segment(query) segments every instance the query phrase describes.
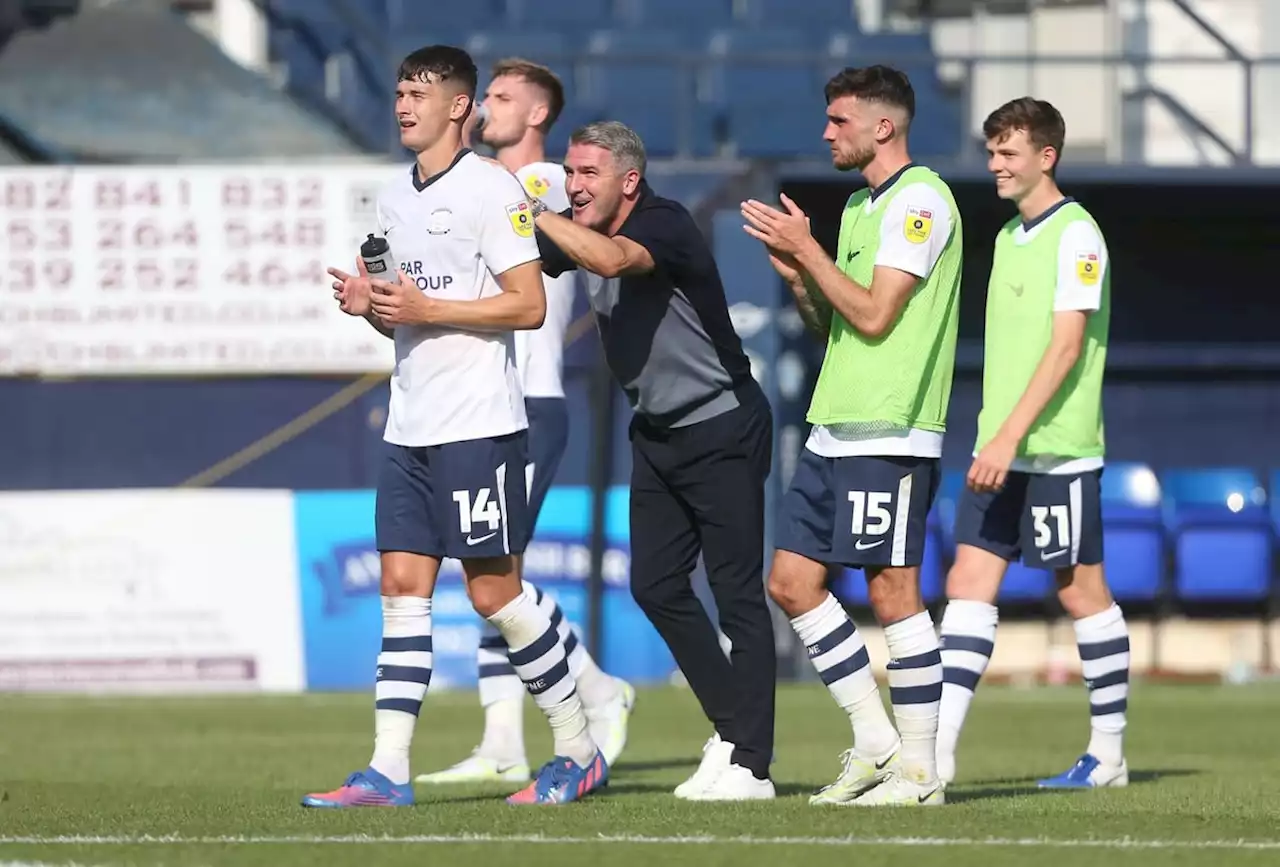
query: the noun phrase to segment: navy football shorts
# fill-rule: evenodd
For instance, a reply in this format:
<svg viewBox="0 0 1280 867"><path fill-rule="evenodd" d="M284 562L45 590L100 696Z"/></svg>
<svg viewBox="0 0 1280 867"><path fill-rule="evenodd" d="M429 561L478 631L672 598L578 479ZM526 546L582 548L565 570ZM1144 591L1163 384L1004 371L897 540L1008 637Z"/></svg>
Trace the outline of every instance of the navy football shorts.
<svg viewBox="0 0 1280 867"><path fill-rule="evenodd" d="M991 493L976 493L966 486L956 506L956 542L986 550L1010 562L1021 560L1027 567L1059 569L1077 565L1091 565L1103 562L1103 550L1099 469L1079 474L1057 475L1009 472L1002 490Z"/></svg>
<svg viewBox="0 0 1280 867"><path fill-rule="evenodd" d="M402 551L442 558L472 559L522 553L531 531L526 485L527 431L520 431L509 435L414 448L387 443L377 489L375 519L378 551Z"/></svg>
<svg viewBox="0 0 1280 867"><path fill-rule="evenodd" d="M919 566L923 560L927 519L940 479L939 461L933 458L856 456L826 458L805 449L800 457L788 491L784 495L781 518L776 533L776 547L822 563L871 568Z"/></svg>

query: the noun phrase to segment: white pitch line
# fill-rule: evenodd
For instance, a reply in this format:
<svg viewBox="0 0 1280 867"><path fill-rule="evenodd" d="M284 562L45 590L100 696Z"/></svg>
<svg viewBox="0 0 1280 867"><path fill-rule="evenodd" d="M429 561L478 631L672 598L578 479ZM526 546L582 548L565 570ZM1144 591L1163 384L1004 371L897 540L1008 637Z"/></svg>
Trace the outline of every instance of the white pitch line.
<svg viewBox="0 0 1280 867"><path fill-rule="evenodd" d="M0 836L0 845L307 845L497 844L599 844L715 845L720 844L802 846L827 846L1075 848L1178 850L1280 850L1280 840L1150 840L1127 838L1096 839L897 837L793 837L605 835L591 836L493 835L475 835L341 836L302 835L298 836L185 836L179 835L99 836Z"/></svg>

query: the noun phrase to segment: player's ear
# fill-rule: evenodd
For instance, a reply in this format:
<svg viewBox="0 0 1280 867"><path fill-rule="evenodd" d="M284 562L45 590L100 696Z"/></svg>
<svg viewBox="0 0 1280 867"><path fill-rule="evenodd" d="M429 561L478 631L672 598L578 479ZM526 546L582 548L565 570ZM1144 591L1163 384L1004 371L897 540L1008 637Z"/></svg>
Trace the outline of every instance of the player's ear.
<svg viewBox="0 0 1280 867"><path fill-rule="evenodd" d="M539 102L534 104L531 110L527 121L528 125L536 128L541 126L546 120L549 114L549 107L544 103Z"/></svg>
<svg viewBox="0 0 1280 867"><path fill-rule="evenodd" d="M886 117L881 117L877 123L874 132L877 142L882 143L886 142L893 138L896 130L896 124L892 118Z"/></svg>
<svg viewBox="0 0 1280 867"><path fill-rule="evenodd" d="M623 191L625 195L629 196L634 194L638 187L642 177L637 169L631 169L624 175L623 182Z"/></svg>
<svg viewBox="0 0 1280 867"><path fill-rule="evenodd" d="M470 112L474 111L473 99L465 93L459 93L454 96L451 107L450 114L450 120L462 122L467 117Z"/></svg>
<svg viewBox="0 0 1280 867"><path fill-rule="evenodd" d="M1047 174L1052 174L1056 166L1058 158L1058 151L1052 146L1045 146L1041 152L1041 160L1042 170Z"/></svg>

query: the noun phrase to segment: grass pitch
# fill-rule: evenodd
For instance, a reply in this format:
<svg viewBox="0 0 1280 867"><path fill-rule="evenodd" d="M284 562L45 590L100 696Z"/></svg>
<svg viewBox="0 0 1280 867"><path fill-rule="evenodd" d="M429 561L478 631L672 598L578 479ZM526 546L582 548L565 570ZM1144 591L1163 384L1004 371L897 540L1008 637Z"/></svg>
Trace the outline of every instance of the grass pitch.
<svg viewBox="0 0 1280 867"><path fill-rule="evenodd" d="M850 743L847 721L820 685L780 687L775 775L780 797L773 803L693 804L673 799L670 790L692 771L709 730L688 690L642 690L632 722L632 738L605 794L559 808L513 808L502 803L503 787L418 787L419 805L414 809L318 811L297 806L303 792L332 788L368 760L373 732L370 695L204 698L0 697L0 863L151 865L477 864L742 865L837 863L916 865L1025 865L1034 860L1073 865L1280 864L1280 750L1276 746L1280 687L1135 686L1130 699L1128 750L1132 782L1124 791L1040 792L1033 780L1065 769L1082 749L1089 729L1084 688L980 689L961 744L959 777L942 809L810 808L806 795L838 774L837 754ZM474 693L436 693L426 701L415 744L415 773L435 769L465 756L479 736L480 713ZM551 741L531 701L525 717L531 762L546 757Z"/></svg>

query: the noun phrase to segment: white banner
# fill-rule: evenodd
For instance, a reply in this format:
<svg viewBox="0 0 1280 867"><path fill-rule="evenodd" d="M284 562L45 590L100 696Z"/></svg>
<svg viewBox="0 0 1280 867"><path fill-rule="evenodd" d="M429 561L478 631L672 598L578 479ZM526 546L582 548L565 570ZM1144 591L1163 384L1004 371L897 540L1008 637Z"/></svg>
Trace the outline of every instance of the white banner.
<svg viewBox="0 0 1280 867"><path fill-rule="evenodd" d="M255 690L296 691L305 687L292 493L287 491L117 491L0 493L0 691L222 692Z"/></svg>
<svg viewBox="0 0 1280 867"><path fill-rule="evenodd" d="M353 270L361 241L376 228L374 201L378 190L400 166L258 166L5 168L0 178L0 375L29 374L119 375L130 374L358 373L389 370L395 357L390 343L365 323L342 314L333 302L326 266Z"/></svg>

